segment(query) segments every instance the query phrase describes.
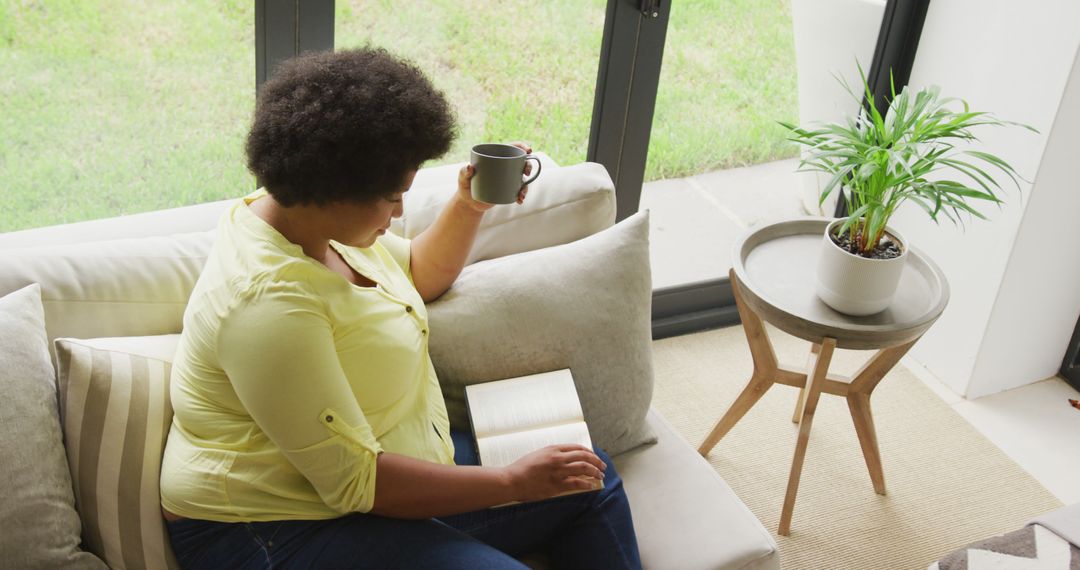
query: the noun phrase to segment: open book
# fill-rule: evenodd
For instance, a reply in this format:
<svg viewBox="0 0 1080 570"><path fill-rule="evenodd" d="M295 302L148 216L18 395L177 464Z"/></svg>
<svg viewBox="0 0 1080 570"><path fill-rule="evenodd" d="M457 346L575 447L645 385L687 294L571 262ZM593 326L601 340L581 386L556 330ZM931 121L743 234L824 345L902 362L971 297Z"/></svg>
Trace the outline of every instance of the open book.
<svg viewBox="0 0 1080 570"><path fill-rule="evenodd" d="M549 445L569 443L593 448L570 370L565 369L555 371L467 386L466 396L481 466L507 466L526 454ZM603 488L603 481L589 477L595 491ZM563 494L583 493L589 490L575 490Z"/></svg>

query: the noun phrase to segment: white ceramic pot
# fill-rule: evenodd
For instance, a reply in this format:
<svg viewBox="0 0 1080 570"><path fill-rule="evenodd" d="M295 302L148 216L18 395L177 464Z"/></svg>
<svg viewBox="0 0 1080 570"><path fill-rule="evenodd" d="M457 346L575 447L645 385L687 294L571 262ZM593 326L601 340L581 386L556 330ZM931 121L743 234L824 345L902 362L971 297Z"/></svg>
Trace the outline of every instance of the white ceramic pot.
<svg viewBox="0 0 1080 570"><path fill-rule="evenodd" d="M843 223L844 219L837 219L826 226L817 271L817 294L827 305L839 312L854 316L874 315L888 307L897 288L909 251L906 240L888 225L885 231L893 241L899 244L902 251L901 256L891 259L871 259L849 253L835 244L830 236L836 227Z"/></svg>

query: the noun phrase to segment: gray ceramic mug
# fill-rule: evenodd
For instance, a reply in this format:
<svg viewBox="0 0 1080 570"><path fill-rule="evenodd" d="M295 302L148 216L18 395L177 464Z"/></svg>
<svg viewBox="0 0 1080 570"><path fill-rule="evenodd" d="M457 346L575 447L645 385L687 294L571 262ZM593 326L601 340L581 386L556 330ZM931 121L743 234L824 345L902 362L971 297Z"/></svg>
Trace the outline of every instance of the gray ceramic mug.
<svg viewBox="0 0 1080 570"><path fill-rule="evenodd" d="M516 202L521 187L532 182L539 176L541 169L540 160L534 155L528 154L519 147L507 144L490 143L477 145L472 148L470 163L474 169L471 185L472 197L479 201L492 204L508 204ZM536 160L536 170L529 179L523 180L526 160Z"/></svg>

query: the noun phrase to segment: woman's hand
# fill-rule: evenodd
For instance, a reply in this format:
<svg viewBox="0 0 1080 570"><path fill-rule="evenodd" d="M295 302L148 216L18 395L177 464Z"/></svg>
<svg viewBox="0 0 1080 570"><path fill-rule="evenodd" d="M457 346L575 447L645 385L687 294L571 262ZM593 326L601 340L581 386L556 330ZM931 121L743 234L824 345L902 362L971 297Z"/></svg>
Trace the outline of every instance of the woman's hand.
<svg viewBox="0 0 1080 570"><path fill-rule="evenodd" d="M458 189L457 198L475 210L480 212L484 212L494 207L494 205L473 199L471 191L471 180L475 172L474 166L467 164L460 169L458 180ZM517 204L522 204L528 192L528 185L522 185L517 197ZM509 143L519 148L528 153L532 154L532 148L524 142ZM526 177L530 175L533 167L531 162L526 161L524 174Z"/></svg>
<svg viewBox="0 0 1080 570"><path fill-rule="evenodd" d="M505 468L509 476L512 492L515 500L525 502L543 500L568 491L592 489L593 482L582 477L603 479L607 465L590 449L579 445L565 444L545 447L526 455Z"/></svg>
<svg viewBox="0 0 1080 570"><path fill-rule="evenodd" d="M494 206L473 199L471 191L471 180L475 169L467 165L460 170L458 180L458 190L448 202L442 212L431 225L412 240L410 264L414 285L425 302L430 302L442 295L454 282L464 266L473 245L485 212ZM527 186L521 185L516 202L522 203L527 193ZM513 143L526 152L532 151L526 143ZM527 162L526 173L531 173L531 164Z"/></svg>

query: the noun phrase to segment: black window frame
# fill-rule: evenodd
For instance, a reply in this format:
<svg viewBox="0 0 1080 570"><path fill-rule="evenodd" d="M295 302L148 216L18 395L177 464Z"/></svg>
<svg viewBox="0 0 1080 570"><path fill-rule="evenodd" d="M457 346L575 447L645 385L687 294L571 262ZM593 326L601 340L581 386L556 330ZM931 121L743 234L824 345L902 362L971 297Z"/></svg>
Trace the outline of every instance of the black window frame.
<svg viewBox="0 0 1080 570"><path fill-rule="evenodd" d="M255 0L255 13L256 91L261 90L262 85L281 61L309 51L325 51L334 49L334 30L335 0Z"/></svg>

